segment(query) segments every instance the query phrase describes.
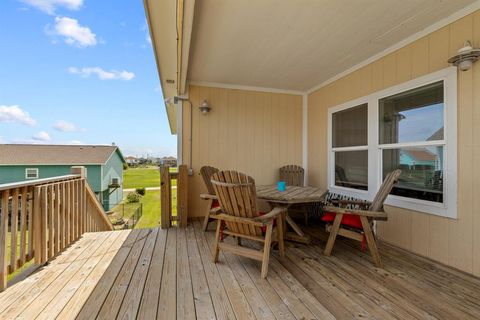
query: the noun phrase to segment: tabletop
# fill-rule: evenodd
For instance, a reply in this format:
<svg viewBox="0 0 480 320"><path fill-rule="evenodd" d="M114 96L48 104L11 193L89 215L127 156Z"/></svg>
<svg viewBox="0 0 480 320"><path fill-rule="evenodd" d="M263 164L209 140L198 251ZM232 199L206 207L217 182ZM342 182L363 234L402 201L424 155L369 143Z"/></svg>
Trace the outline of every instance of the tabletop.
<svg viewBox="0 0 480 320"><path fill-rule="evenodd" d="M323 188L315 187L309 187L287 186L285 191L278 191L277 185L259 185L256 189L257 194L257 198L267 201L272 202L287 204L306 203L319 202L324 197L328 190Z"/></svg>

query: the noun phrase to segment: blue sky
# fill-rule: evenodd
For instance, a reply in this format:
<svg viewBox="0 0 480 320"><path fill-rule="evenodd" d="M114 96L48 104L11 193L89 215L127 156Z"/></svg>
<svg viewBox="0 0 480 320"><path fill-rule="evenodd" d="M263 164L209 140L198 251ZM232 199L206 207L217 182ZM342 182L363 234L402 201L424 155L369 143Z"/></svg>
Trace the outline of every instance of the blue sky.
<svg viewBox="0 0 480 320"><path fill-rule="evenodd" d="M170 134L152 48L148 34L142 0L1 0L0 5L0 98L0 143L56 143L108 144L115 142L126 155L151 155L160 156L176 154L176 138Z"/></svg>

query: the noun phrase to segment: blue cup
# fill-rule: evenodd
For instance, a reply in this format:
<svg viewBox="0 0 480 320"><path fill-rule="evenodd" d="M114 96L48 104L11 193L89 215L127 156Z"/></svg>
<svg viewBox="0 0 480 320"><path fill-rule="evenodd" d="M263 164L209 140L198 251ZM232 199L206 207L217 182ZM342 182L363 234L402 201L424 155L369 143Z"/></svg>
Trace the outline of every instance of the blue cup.
<svg viewBox="0 0 480 320"><path fill-rule="evenodd" d="M280 192L286 191L286 183L284 181L280 181L277 183L277 187L278 191L282 191Z"/></svg>

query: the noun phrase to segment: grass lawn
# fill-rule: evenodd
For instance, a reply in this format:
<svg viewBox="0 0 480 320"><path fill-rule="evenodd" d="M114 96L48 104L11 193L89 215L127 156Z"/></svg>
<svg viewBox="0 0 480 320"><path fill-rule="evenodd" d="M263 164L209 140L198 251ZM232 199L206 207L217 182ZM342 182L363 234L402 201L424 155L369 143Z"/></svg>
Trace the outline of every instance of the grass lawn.
<svg viewBox="0 0 480 320"><path fill-rule="evenodd" d="M124 177L123 188L125 189L145 187L160 187L160 172L158 167L148 167L144 168L130 168L124 171ZM176 180L172 180L172 185L176 185ZM170 168L171 172L177 169L175 168Z"/></svg>

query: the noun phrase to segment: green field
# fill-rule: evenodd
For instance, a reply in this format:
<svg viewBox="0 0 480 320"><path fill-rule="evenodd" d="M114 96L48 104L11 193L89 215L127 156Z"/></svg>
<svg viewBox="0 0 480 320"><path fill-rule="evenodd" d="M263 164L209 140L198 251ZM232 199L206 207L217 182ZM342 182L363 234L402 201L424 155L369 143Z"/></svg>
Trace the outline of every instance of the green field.
<svg viewBox="0 0 480 320"><path fill-rule="evenodd" d="M145 168L130 168L124 171L124 180L123 185L124 189L129 189L143 187L147 188L156 187L160 187L160 179L159 168L155 167L149 167ZM135 228L150 228L160 226L160 190L146 190L146 194L141 199L143 213ZM139 204L127 204L125 200L124 201L125 205L119 205L113 209L114 213L110 217L112 221L114 221L122 217L127 221ZM172 206L173 214L176 215L176 190L172 189ZM172 185L176 185L176 180L172 180ZM129 192L124 192L124 200L128 193ZM175 168L171 168L171 172L175 170Z"/></svg>
<svg viewBox="0 0 480 320"><path fill-rule="evenodd" d="M125 189L145 187L145 188L150 187L160 187L160 175L158 167L149 167L145 168L130 168L124 171L124 175L123 188Z"/></svg>

